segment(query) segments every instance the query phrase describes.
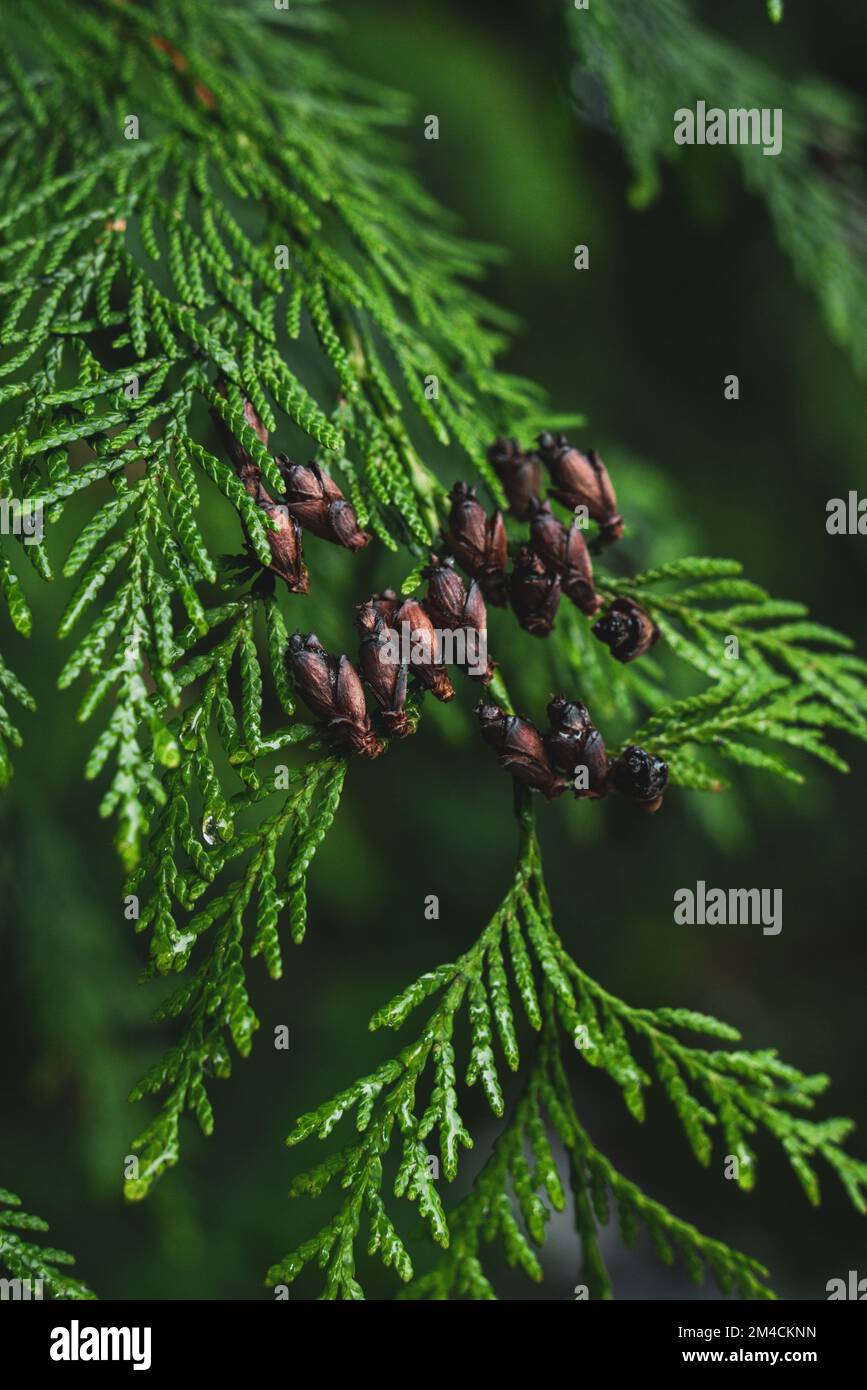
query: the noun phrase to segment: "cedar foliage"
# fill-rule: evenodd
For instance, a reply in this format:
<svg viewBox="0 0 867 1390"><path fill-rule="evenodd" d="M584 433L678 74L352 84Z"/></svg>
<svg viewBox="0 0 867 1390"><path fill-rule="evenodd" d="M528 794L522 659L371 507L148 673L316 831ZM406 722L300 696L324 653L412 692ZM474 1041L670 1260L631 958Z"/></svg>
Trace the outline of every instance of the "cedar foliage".
<svg viewBox="0 0 867 1390"><path fill-rule="evenodd" d="M252 456L273 494L282 493L280 469L245 417L245 399L290 453L312 456L335 477L412 595L447 515L445 483L429 459L450 458L500 506L505 500L485 453L492 438L581 423L551 411L540 387L497 369L512 319L475 288L494 251L466 242L402 164L391 130L406 117L402 98L340 71L314 40L330 13L314 0L261 16L219 0L44 2L38 24L6 4L0 180L2 495L42 508L47 536L73 496L91 498L89 518L65 556L5 536L0 577L12 629L26 638L32 620L16 571L26 560L44 580L68 581L59 689L83 683L76 718L101 724L83 775L103 781L103 803L150 948L150 974L180 981L156 1019L173 1020L175 1041L131 1095L157 1104L134 1144L140 1167L125 1189L137 1200L181 1157L182 1118L189 1111L206 1134L215 1126L210 1084L251 1051L258 1023L248 998L247 967L257 955L276 981L286 940L304 940L307 873L338 809L350 761L297 717L284 661L293 605L269 572L268 525L209 432L211 410ZM358 1241L392 1267L411 1297L495 1296L482 1259L492 1239L535 1281L547 1218L570 1189L590 1296L611 1297L597 1230L615 1208L627 1240L646 1226L661 1258L751 1297L772 1296L762 1266L676 1217L616 1170L580 1124L569 1078L585 1063L605 1072L638 1122L654 1079L669 1098L697 1161L711 1162L714 1130L742 1161L741 1187L755 1182L754 1136L765 1130L779 1142L810 1202L820 1200L815 1160L824 1159L862 1212L867 1167L843 1151L850 1121L810 1118L828 1078L805 1075L770 1051L741 1050L736 1029L687 1009L635 1007L613 997L583 971L555 932L529 800L520 799L515 873L498 908L464 955L425 974L374 1015L372 1029L399 1029L424 1004L429 1016L395 1056L295 1122L288 1143L326 1137L353 1111L356 1136L293 1182L293 1193L319 1196L333 1179L342 1192L320 1231L268 1272L269 1284L288 1284L309 1261L324 1267L324 1296L359 1298ZM725 784L720 761L802 780L804 752L846 770L829 733L867 736L867 668L847 639L743 578L739 562L694 556L624 579L597 564L599 594L639 599L664 635L653 656L622 667L592 638L588 621L570 606L547 643L532 648L546 686L563 685L648 748L669 760L672 786L717 793ZM504 1128L466 1197L451 1210L431 1174L429 1139L450 1181L473 1140L461 1116L458 1076L479 1087ZM415 1280L392 1198L412 1200L442 1256L430 1272ZM236 531L238 553L223 557L200 521L202 497L216 490ZM3 781L22 735L0 707ZM506 1118L502 1065L522 1075L522 1096ZM4 660L0 684L28 712L34 702ZM723 636L737 635L741 656L736 679L721 657ZM468 1058L457 1057L454 1026L465 1013L471 1029ZM525 1059L515 1001L539 1043ZM498 701L510 709L507 668L494 679ZM623 74L634 46L613 34ZM647 183L653 152L631 150ZM649 8L662 24L672 0L655 0ZM416 694L412 713L424 730L425 700ZM0 1255L25 1258L7 1235ZM687 694L672 661L692 674ZM274 755L292 758L278 778ZM682 1038L710 1036L712 1049Z"/></svg>
<svg viewBox="0 0 867 1390"><path fill-rule="evenodd" d="M48 1231L48 1224L41 1218L21 1210L21 1199L15 1194L0 1188L0 1265L7 1270L12 1278L23 1281L24 1298L44 1298L46 1291L52 1299L90 1300L96 1297L83 1282L63 1272L64 1268L74 1263L74 1257L63 1250L37 1244L19 1233Z"/></svg>
<svg viewBox="0 0 867 1390"><path fill-rule="evenodd" d="M577 55L605 91L610 119L624 148L632 176L629 198L633 207L644 208L662 193L662 161L682 161L690 155L672 140L672 114L700 99L720 109L779 109L782 113L782 148L776 156L755 159L753 146L734 144L728 148L745 182L766 204L778 241L791 260L796 276L816 293L829 333L849 351L858 374L867 374L867 278L863 250L867 189L860 152L864 112L854 97L815 77L793 82L698 20L687 0L657 0L639 5L630 0L608 0L579 11L568 5L570 36ZM783 0L769 0L768 11L773 22L783 19Z"/></svg>

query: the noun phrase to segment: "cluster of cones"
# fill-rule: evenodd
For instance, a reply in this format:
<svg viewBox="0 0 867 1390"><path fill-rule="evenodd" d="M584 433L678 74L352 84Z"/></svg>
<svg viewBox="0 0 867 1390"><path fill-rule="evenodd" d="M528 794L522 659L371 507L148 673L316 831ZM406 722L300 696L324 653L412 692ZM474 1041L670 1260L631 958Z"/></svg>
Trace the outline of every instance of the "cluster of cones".
<svg viewBox="0 0 867 1390"><path fill-rule="evenodd" d="M401 598L392 588L374 595L358 609L356 624L361 636L358 671L344 653L338 658L328 655L315 635L294 634L290 642L286 659L300 697L326 726L331 737L347 750L376 758L385 746L374 733L364 699L363 684L367 685L377 701L383 729L389 737L404 737L415 729L406 709L409 676L412 672L421 687L443 702L453 699L455 691L445 665L440 658L438 635L445 631L486 633L486 609L479 585L473 580L468 589L450 559L439 561L435 555L425 573L429 585L424 600ZM486 660L472 676L487 685L493 676L493 666ZM403 633L410 639L404 656Z"/></svg>
<svg viewBox="0 0 867 1390"><path fill-rule="evenodd" d="M211 412L239 479L250 497L273 525L266 531L272 558L270 569L285 582L291 593L303 594L309 592L309 577L303 561L302 542L303 531L351 550L359 550L369 543L371 536L359 527L355 510L328 473L316 463L296 464L281 453L275 459L283 482L284 496L276 501L265 486L260 466L231 432L217 413ZM243 404L244 419L266 448L268 444L268 433L250 401L245 398ZM227 394L223 383L217 386L223 396Z"/></svg>
<svg viewBox="0 0 867 1390"><path fill-rule="evenodd" d="M375 759L386 746L373 729L364 694L365 683L376 698L384 731L391 737L404 737L415 728L405 708L410 668L422 686L444 701L455 694L446 670L431 660L398 662L393 659L395 628L405 621L417 635L431 626L431 617L416 599L401 600L393 590L386 590L358 608L357 625L361 634L360 673L345 653L337 658L326 652L315 635L293 634L286 658L299 696L324 726L334 742L348 751ZM610 759L602 736L593 724L586 705L557 696L548 704L549 731L543 736L531 722L483 699L475 710L484 739L495 749L500 765L524 785L553 799L572 787L576 798L600 799L614 790L652 813L659 809L668 778L666 762L634 744ZM453 570L446 571L445 588L464 586ZM435 574L430 587L436 595L439 580ZM479 676L486 684L490 674Z"/></svg>
<svg viewBox="0 0 867 1390"><path fill-rule="evenodd" d="M550 632L563 593L590 617L602 606L593 584L592 562L577 516L568 529L552 513L549 501L539 499L543 462L552 476L554 498L574 511L580 507L599 526L598 543L608 544L622 537L623 525L607 470L596 453L581 454L563 435L541 434L538 450L524 454L515 440L498 440L489 453L515 516L530 523L530 544L520 546L510 573L506 527L499 509L487 516L470 486L455 484L446 540L452 553L441 559L432 554L424 575L429 584L424 599L402 598L388 588L359 607L356 622L361 637L358 670L345 653L336 658L324 649L315 634L293 634L285 656L298 693L338 747L372 759L387 746L373 728L364 693L365 684L375 696L385 736L402 738L415 728L406 706L410 673L439 700L449 701L455 692L439 650L438 636L444 632L475 634L485 661L467 671L487 686L494 670L486 655L487 601L499 606L511 605L525 629L542 637ZM665 762L634 745L612 760L584 705L557 695L548 705L549 731L543 736L529 721L482 700L476 711L484 738L496 750L499 762L520 782L552 799L572 787L577 797L601 798L614 790L653 812L660 806L668 774ZM275 526L267 531L272 569L294 593L307 593L309 582L302 552L303 531L351 550L363 549L372 537L358 526L356 513L332 478L317 463L295 464L282 454L275 456L286 495L278 501L267 490L258 464L216 413L214 417L238 476L249 496ZM648 650L660 634L647 613L629 597L617 597L592 629L620 661L631 661ZM243 399L244 419L266 448L269 436L250 401ZM455 569L456 560L471 578L468 587ZM410 634L409 651L403 651L401 634Z"/></svg>
<svg viewBox="0 0 867 1390"><path fill-rule="evenodd" d="M378 703L384 729L391 737L404 737L415 729L406 711L407 684L410 664L420 683L441 699L449 699L454 692L445 670L430 663L398 663L384 654L390 622L417 622L419 605L413 600L400 601L394 591L387 590L360 607L357 622L361 634L360 673L345 653L335 658L324 649L315 635L293 634L286 657L298 694L339 747L372 759L384 752L385 742L374 732L364 696L364 684L370 688ZM506 712L497 705L483 700L476 710L483 738L495 749L500 765L521 783L553 799L572 787L576 798L600 799L614 790L652 813L659 809L668 778L666 762L636 745L627 747L619 756L611 759L585 705L557 695L548 705L549 730L544 736L529 720Z"/></svg>
<svg viewBox="0 0 867 1390"><path fill-rule="evenodd" d="M592 561L584 533L584 519L598 523L597 545L604 546L622 538L623 522L617 508L617 499L605 465L594 450L585 454L571 445L565 435L546 432L539 436L537 450L524 452L516 440L497 439L488 456L503 486L512 516L529 523L529 542L520 546L509 569L508 543L503 515L498 509L488 516L476 498L475 489L459 481L452 490L447 542L462 568L478 582L486 599L497 607L510 604L523 628L542 638L551 632L564 593L585 615L593 617L603 605L594 587ZM659 631L649 616L632 598L618 597L594 625L593 631L619 661L628 662L643 654L658 640ZM550 502L539 497L544 466L552 479L552 496L575 515L569 528L554 515Z"/></svg>
<svg viewBox="0 0 867 1390"><path fill-rule="evenodd" d="M609 759L601 733L593 725L587 706L558 695L548 703L549 731L543 735L529 720L506 712L497 705L483 702L476 709L483 737L494 748L501 766L527 787L541 791L548 799L553 799L572 787L576 798L600 799L613 790L650 812L658 811L668 779L668 769L664 761L636 745L629 746L617 757Z"/></svg>
<svg viewBox="0 0 867 1390"><path fill-rule="evenodd" d="M443 605L449 618L438 626L486 631L485 599L497 607L510 603L521 625L536 636L547 636L552 629L563 593L587 616L594 616L603 605L595 590L590 554L578 515L568 528L553 514L549 500L539 498L543 464L550 474L554 499L598 524L598 545L608 545L623 536L623 524L607 469L595 450L585 454L572 446L564 434L541 433L536 451L523 452L516 440L498 439L488 453L506 493L512 515L529 523L529 543L520 545L510 571L505 519L498 509L488 516L476 498L475 489L460 481L453 486L446 542L452 555L473 581L464 595L466 610L460 623L452 622L458 598L445 592L461 583L458 576L444 577L454 561L431 556L431 567L442 570ZM303 531L354 551L366 547L372 536L359 527L355 510L329 474L316 463L296 464L280 453L276 457L285 496L276 501L265 486L259 466L215 412L214 418L241 483L272 524L266 533L272 557L270 568L294 594L309 592L309 580L302 556ZM616 597L592 628L620 662L630 662L645 653L659 638L659 631L648 614L631 597ZM250 401L243 399L244 418L266 448L269 435ZM447 689L448 677L438 675L434 693Z"/></svg>

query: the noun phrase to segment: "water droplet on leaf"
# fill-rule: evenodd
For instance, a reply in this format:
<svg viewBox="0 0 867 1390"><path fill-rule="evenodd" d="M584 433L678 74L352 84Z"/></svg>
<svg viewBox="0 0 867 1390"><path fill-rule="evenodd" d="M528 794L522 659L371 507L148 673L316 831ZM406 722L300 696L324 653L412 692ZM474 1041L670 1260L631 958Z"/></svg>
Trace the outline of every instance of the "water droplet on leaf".
<svg viewBox="0 0 867 1390"><path fill-rule="evenodd" d="M202 836L205 843L211 846L219 842L226 842L233 838L234 826L232 820L226 815L209 812L204 817L202 824Z"/></svg>

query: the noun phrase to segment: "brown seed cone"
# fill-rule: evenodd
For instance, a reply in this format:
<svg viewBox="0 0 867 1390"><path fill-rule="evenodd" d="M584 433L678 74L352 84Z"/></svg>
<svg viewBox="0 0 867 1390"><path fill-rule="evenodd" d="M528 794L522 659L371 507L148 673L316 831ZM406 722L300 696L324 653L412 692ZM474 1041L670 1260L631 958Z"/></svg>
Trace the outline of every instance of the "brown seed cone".
<svg viewBox="0 0 867 1390"><path fill-rule="evenodd" d="M475 489L462 482L454 484L451 494L452 506L449 521L448 541L457 561L469 576L477 580L486 599L496 606L505 606L507 599L507 585L506 568L508 557L508 542L502 514L497 508L489 518L476 498Z"/></svg>
<svg viewBox="0 0 867 1390"><path fill-rule="evenodd" d="M394 589L386 588L379 594L373 595L366 606L373 606L377 616L389 627L393 626L395 616L402 600Z"/></svg>
<svg viewBox="0 0 867 1390"><path fill-rule="evenodd" d="M594 727L587 708L583 703L569 701L559 694L549 702L547 710L551 732L545 735L544 740L547 754L553 766L566 773L572 771Z"/></svg>
<svg viewBox="0 0 867 1390"><path fill-rule="evenodd" d="M217 412L212 409L211 414L227 452L246 491L275 526L266 528L268 544L273 557L270 569L285 581L290 592L303 594L309 592L309 577L303 561L301 530L284 505L275 502L262 482L261 469L249 453L231 432ZM243 410L245 421L255 431L264 446L268 445L268 433L250 401L244 397ZM228 395L225 380L219 379L215 388L224 396ZM244 527L249 548L249 536Z"/></svg>
<svg viewBox="0 0 867 1390"><path fill-rule="evenodd" d="M303 594L309 591L309 575L303 562L301 526L289 515L285 505L275 503L261 481L256 464L256 476L249 469L244 472L241 479L247 492L274 525L275 529L266 528L267 541L272 555L271 570L286 582L290 592Z"/></svg>
<svg viewBox="0 0 867 1390"><path fill-rule="evenodd" d="M665 761L634 744L625 748L620 756L610 763L608 782L611 789L633 801L647 812L654 813L661 807L664 793L668 780L668 768Z"/></svg>
<svg viewBox="0 0 867 1390"><path fill-rule="evenodd" d="M293 675L297 692L314 715L320 719L336 742L348 750L369 758L378 757L385 747L372 732L366 707L361 679L346 655L335 658L327 653L314 633L306 636L296 632L290 639L286 655L287 664Z"/></svg>
<svg viewBox="0 0 867 1390"><path fill-rule="evenodd" d="M410 665L413 672L421 682L437 699L446 702L454 698L455 692L445 667L435 663L436 641L434 626L429 615L417 600L408 597L400 606L394 616L393 626L402 642L405 636L410 640Z"/></svg>
<svg viewBox="0 0 867 1390"><path fill-rule="evenodd" d="M378 701L384 726L392 736L401 738L413 731L405 711L407 688L408 665L395 659L394 651L399 637L378 612L376 596L370 601L359 608L356 623L361 634L360 661L362 676Z"/></svg>
<svg viewBox="0 0 867 1390"><path fill-rule="evenodd" d="M331 477L315 461L305 465L292 462L283 454L277 456L286 494L286 504L292 516L306 529L316 536L353 550L362 548L370 542L371 535L359 528L355 511Z"/></svg>
<svg viewBox="0 0 867 1390"><path fill-rule="evenodd" d="M646 653L660 637L660 631L648 613L630 597L621 596L614 600L603 615L594 625L592 631L597 638L608 646L614 658L623 663L628 663Z"/></svg>
<svg viewBox="0 0 867 1390"><path fill-rule="evenodd" d="M621 539L623 532L623 522L617 510L617 499L606 468L596 450L591 450L586 455L571 445L565 435L545 432L538 437L540 456L548 468L554 485L553 492L558 501L571 510L580 505L586 507L589 517L600 525L600 540L603 545Z"/></svg>
<svg viewBox="0 0 867 1390"><path fill-rule="evenodd" d="M526 786L539 790L550 800L566 791L567 783L552 768L546 756L544 744L539 732L530 721L508 714L497 705L481 702L475 712L479 720L482 736L494 748L500 764Z"/></svg>
<svg viewBox="0 0 867 1390"><path fill-rule="evenodd" d="M512 514L524 520L529 514L529 504L538 494L541 483L541 466L538 456L534 453L524 454L516 439L499 438L488 450L488 457L504 488Z"/></svg>
<svg viewBox="0 0 867 1390"><path fill-rule="evenodd" d="M560 574L562 590L581 611L590 616L598 612L602 602L595 592L591 559L577 519L568 530L553 514L549 502L537 502L531 503L531 524L530 539L532 547L547 569Z"/></svg>
<svg viewBox="0 0 867 1390"><path fill-rule="evenodd" d="M607 794L607 778L609 762L602 737L593 725L587 708L583 703L567 701L563 696L557 696L547 705L551 731L544 739L547 755L553 766L569 775L577 798L601 798ZM574 786L579 768L587 769L587 788Z"/></svg>
<svg viewBox="0 0 867 1390"><path fill-rule="evenodd" d="M540 559L529 546L522 546L518 552L509 582L510 603L522 627L534 635L545 638L553 628L561 596L561 582L558 575L548 570Z"/></svg>
<svg viewBox="0 0 867 1390"><path fill-rule="evenodd" d="M487 685L493 677L493 665L486 657L487 629L487 618L484 600L478 582L473 579L468 590L454 568L454 562L449 556L442 561L432 554L431 563L423 572L428 581L428 591L423 605L437 627L456 632L463 630L467 635L471 632L478 634L479 645L478 652L485 657L485 669L483 673L472 673L474 678Z"/></svg>
<svg viewBox="0 0 867 1390"><path fill-rule="evenodd" d="M605 797L609 790L607 778L610 764L603 737L595 728L587 737L583 750L576 761L573 771L572 785L576 799L599 799ZM579 769L587 769L586 787L577 785Z"/></svg>

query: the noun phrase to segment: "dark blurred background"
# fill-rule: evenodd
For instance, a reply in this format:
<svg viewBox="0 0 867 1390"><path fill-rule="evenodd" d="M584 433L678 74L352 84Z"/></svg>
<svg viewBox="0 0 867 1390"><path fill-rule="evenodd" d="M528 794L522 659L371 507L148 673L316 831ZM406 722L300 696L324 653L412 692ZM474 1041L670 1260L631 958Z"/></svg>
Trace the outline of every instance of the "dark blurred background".
<svg viewBox="0 0 867 1390"><path fill-rule="evenodd" d="M110 828L96 817L100 794L79 773L97 730L72 724L75 694L53 692L60 659L53 633L63 598L28 583L38 621L28 645L16 638L8 657L52 716L37 739L27 716L13 784L3 801L2 1152L1 1178L51 1221L51 1239L77 1253L79 1273L104 1297L272 1298L260 1285L266 1267L321 1225L331 1200L288 1202L289 1177L318 1156L312 1145L290 1152L282 1144L294 1118L394 1052L397 1042L365 1029L370 1013L415 975L467 948L511 876L514 834L508 782L472 741L458 711L427 718L418 736L372 767L353 767L338 819L312 871L310 932L277 986L250 970L263 1027L251 1058L212 1088L218 1130L207 1142L185 1121L181 1163L138 1208L119 1198L122 1159L147 1113L124 1097L170 1036L147 1021L161 987L136 985L144 953L124 918ZM506 365L547 385L555 409L585 412L581 441L602 450L628 512L625 479L643 472L656 500L634 539L639 562L696 553L738 556L750 577L864 641L865 539L826 535L826 499L867 485L864 392L843 352L829 342L812 292L796 282L761 201L745 191L735 162L723 151L699 180L689 158L664 170L663 196L643 213L627 206L629 175L616 139L575 119L560 5L485 0L374 0L335 6L346 22L333 46L353 69L412 93L414 161L426 186L459 213L468 233L507 248L508 260L492 270L487 292L524 321ZM540 807L543 843L559 930L584 969L635 1005L684 1004L734 1022L750 1047L778 1046L785 1060L834 1077L820 1110L860 1121L851 1149L867 1154L864 1076L864 748L837 743L854 770L847 779L813 766L803 789L744 775L728 801L675 792L655 819L621 805ZM629 1118L612 1083L575 1064L579 1111L593 1139L623 1172L702 1229L761 1258L783 1297L824 1298L827 1280L867 1266L863 1224L825 1171L821 1209L811 1210L776 1145L760 1139L758 1188L746 1196L723 1178L719 1144L710 1171L699 1168L658 1085L643 1128ZM860 6L788 7L783 27L771 27L760 0L725 12L699 5L708 22L785 73L822 75L852 90L863 75L864 16ZM672 894L702 877L710 885L783 887L784 928L774 939L751 927L684 928L672 922ZM288 617L327 640L349 640L345 613L366 584L401 577L374 556L347 575L346 557L315 550L313 592ZM604 1241L619 1297L697 1296L682 1272L661 1269L645 1238L629 1253L611 1229ZM502 1269L496 1281L504 1296L569 1299L580 1269L568 1216L553 1223L542 1291ZM496 1130L473 1091L465 1108L478 1144L463 1173L471 1176ZM506 624L497 638L505 666L532 659L535 648ZM390 1297L395 1279L371 1263L363 1280L371 1296ZM401 1203L397 1224L408 1237L418 1230L415 1209ZM590 245L591 271L572 269L575 244ZM289 1024L289 1052L270 1046L275 1023ZM440 116L439 142L423 140L423 116ZM739 374L740 401L723 400L722 380ZM293 1287L293 1299L318 1293L316 1274ZM440 921L424 919L424 897L439 895ZM464 687L458 699L466 712L476 697Z"/></svg>

